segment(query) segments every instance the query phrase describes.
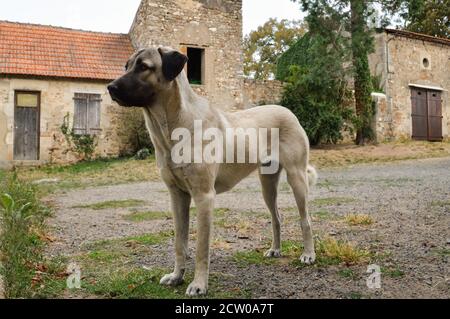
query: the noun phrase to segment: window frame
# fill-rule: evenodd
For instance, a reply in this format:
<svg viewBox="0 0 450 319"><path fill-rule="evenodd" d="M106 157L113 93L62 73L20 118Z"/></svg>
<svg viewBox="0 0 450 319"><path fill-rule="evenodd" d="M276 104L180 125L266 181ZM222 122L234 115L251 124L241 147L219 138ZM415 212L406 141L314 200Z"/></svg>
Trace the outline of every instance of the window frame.
<svg viewBox="0 0 450 319"><path fill-rule="evenodd" d="M94 136L99 135L102 130L101 125L101 114L102 98L100 93L87 93L75 92L73 97L74 103L73 126L73 132L77 135ZM84 101L86 106L84 114L85 118L81 120L84 124L83 127L76 127L80 121L76 118L82 113L77 110L78 104L77 106L77 101ZM90 111L92 107L97 107L96 116L93 124Z"/></svg>

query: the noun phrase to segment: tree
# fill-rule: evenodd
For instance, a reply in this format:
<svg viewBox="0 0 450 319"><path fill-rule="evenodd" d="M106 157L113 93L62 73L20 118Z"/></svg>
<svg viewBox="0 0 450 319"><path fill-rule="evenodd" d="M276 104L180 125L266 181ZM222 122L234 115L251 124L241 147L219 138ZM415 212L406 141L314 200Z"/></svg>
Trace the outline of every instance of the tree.
<svg viewBox="0 0 450 319"><path fill-rule="evenodd" d="M374 49L374 43L372 34L368 25L374 11L372 4L373 1L349 0L292 0L295 2L301 2L303 10L307 12L311 16L315 16L319 18L307 20L309 23L313 22L317 24L316 28L321 28L330 32L337 32L341 34L347 34L350 39L346 48L350 52L352 69L352 76L354 80L354 96L356 108L356 119L355 124L357 132L356 144L360 145L364 144L367 139L371 139L373 136L371 128L371 123L373 115L373 107L371 99L371 80L368 56ZM330 26L333 26L335 30L330 30ZM333 46L332 41L328 45Z"/></svg>
<svg viewBox="0 0 450 319"><path fill-rule="evenodd" d="M279 56L283 53L303 35L305 34L306 30L305 24L300 21L292 21L284 19L280 21L275 19L271 19L256 30L252 32L244 38L244 75L263 80L273 78L276 71L276 63Z"/></svg>
<svg viewBox="0 0 450 319"><path fill-rule="evenodd" d="M403 20L402 27L407 30L439 37L450 38L450 0L411 0L407 1L403 0L386 0L386 6L391 14L398 13Z"/></svg>
<svg viewBox="0 0 450 319"><path fill-rule="evenodd" d="M307 133L312 145L316 145L323 142L328 143L335 143L342 139L342 132L346 129L350 129L353 118L353 112L351 108L351 93L348 87L347 72L344 61L348 60L346 47L348 39L342 35L338 24L331 19L325 17L318 12L311 12L307 19L310 31L295 44L279 59L277 77L287 83L283 96L282 104L292 110L297 117ZM323 28L322 25L327 25L327 29Z"/></svg>

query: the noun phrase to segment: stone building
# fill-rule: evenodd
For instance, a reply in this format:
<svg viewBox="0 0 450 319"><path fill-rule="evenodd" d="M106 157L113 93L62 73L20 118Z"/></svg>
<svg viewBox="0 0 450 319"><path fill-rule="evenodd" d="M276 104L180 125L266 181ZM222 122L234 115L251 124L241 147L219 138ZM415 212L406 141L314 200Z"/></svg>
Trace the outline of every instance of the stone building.
<svg viewBox="0 0 450 319"><path fill-rule="evenodd" d="M69 147L60 128L67 113L75 129L75 133L96 135L98 140L97 156L116 156L125 148L118 134L123 109L111 101L106 89L107 83L121 75L126 61L135 49L152 45L170 46L188 55L189 59L186 69L191 84L198 93L207 96L213 105L226 109L243 107L243 79L241 45L242 39L242 0L142 0L129 34L115 34L91 32L46 26L6 22L0 22L0 166L25 163L30 164L69 162L77 159L73 152L68 152Z"/></svg>
<svg viewBox="0 0 450 319"><path fill-rule="evenodd" d="M370 57L371 73L379 77L383 94L374 94L377 106L374 124L376 128L378 141L402 139L410 139L439 141L445 138L449 138L450 130L450 108L448 92L450 88L450 40L405 31L388 29L376 35L376 52Z"/></svg>
<svg viewBox="0 0 450 319"><path fill-rule="evenodd" d="M242 86L243 82L242 51L242 0L142 0L130 31L130 37L135 48L157 45L165 45L179 50L188 56L189 60L186 70L190 81L197 93L207 96L212 104L226 109L242 106L243 100Z"/></svg>
<svg viewBox="0 0 450 319"><path fill-rule="evenodd" d="M117 134L122 109L110 100L106 87L110 81L123 73L124 63L134 51L128 35L90 32L36 25L5 22L0 22L0 166L13 163L18 164L23 162L35 164L50 162L70 162L77 159L74 153L68 152L69 148L61 129L65 116L69 113L69 120L78 134L96 135L98 141L97 156L110 156L119 154L122 146Z"/></svg>

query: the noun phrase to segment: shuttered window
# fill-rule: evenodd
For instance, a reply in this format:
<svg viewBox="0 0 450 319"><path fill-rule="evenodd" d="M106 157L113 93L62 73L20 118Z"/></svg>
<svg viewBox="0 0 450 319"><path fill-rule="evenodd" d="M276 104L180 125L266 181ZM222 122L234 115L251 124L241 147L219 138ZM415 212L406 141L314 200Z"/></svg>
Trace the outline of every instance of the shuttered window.
<svg viewBox="0 0 450 319"><path fill-rule="evenodd" d="M74 109L74 122L73 129L75 134L82 135L94 135L99 134L101 130L100 125L101 97L99 94L90 94L76 93L74 97L75 106Z"/></svg>

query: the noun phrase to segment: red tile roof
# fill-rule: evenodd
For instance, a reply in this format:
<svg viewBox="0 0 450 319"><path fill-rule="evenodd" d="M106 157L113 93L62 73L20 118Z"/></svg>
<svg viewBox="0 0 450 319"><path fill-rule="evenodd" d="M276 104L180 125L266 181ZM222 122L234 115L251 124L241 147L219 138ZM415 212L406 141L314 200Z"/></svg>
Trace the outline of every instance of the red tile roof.
<svg viewBox="0 0 450 319"><path fill-rule="evenodd" d="M123 74L126 61L134 51L129 36L124 34L99 33L48 26L17 23L0 21L0 75L14 75L99 80L112 80Z"/></svg>

